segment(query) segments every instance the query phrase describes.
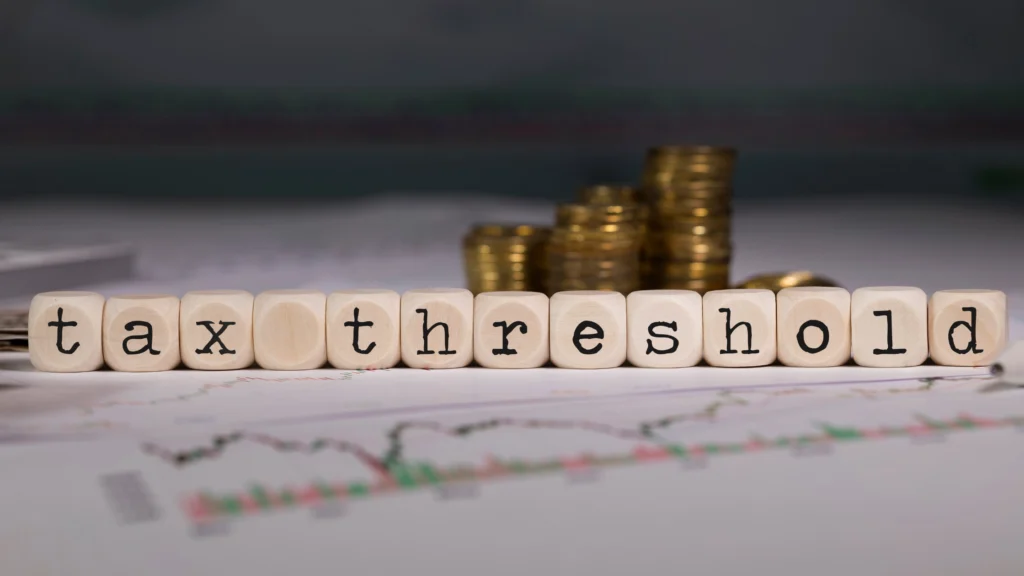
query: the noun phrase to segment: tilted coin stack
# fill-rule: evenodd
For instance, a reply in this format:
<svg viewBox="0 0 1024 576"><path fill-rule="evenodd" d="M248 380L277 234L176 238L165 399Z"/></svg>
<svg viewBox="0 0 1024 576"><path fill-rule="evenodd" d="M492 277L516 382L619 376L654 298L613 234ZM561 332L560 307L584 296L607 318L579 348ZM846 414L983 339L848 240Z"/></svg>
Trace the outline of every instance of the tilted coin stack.
<svg viewBox="0 0 1024 576"><path fill-rule="evenodd" d="M544 248L550 229L531 225L484 224L475 226L463 237L463 253L468 289L475 294L497 291L518 291L531 290L544 292L545 263Z"/></svg>
<svg viewBox="0 0 1024 576"><path fill-rule="evenodd" d="M731 257L732 180L736 154L733 149L702 146L670 146L650 149L647 153L641 187L651 207L644 250L645 260L644 288L686 289L701 292L728 288Z"/></svg>
<svg viewBox="0 0 1024 576"><path fill-rule="evenodd" d="M641 243L640 238L639 210L636 205L571 203L559 205L556 212L556 223L547 246L548 258L547 290L549 294L566 290L596 290L617 291L626 294L640 288L639 252Z"/></svg>

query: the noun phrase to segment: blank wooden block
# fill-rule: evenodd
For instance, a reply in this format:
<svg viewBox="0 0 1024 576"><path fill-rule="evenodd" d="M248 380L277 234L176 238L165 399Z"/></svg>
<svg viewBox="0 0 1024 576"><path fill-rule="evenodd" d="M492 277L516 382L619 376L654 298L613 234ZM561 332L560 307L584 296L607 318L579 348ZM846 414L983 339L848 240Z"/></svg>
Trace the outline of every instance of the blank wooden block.
<svg viewBox="0 0 1024 576"><path fill-rule="evenodd" d="M332 292L327 299L327 361L335 368L347 370L361 370L391 368L401 360L400 320L401 298L397 292L383 289L357 289Z"/></svg>
<svg viewBox="0 0 1024 576"><path fill-rule="evenodd" d="M172 370L180 364L179 341L179 320L180 302L178 298L170 295L131 295L110 297L105 304L103 328L104 358L107 365L114 370L130 372L148 372Z"/></svg>
<svg viewBox="0 0 1024 576"><path fill-rule="evenodd" d="M33 366L39 370L49 372L80 372L97 370L103 366L102 333L102 324L105 301L102 295L91 292L64 291L37 294L31 301L28 318L29 357Z"/></svg>
<svg viewBox="0 0 1024 576"><path fill-rule="evenodd" d="M777 318L777 348L778 360L784 365L798 367L831 367L845 365L851 357L851 326L850 321L851 295L846 289L835 287L793 287L780 290L776 296Z"/></svg>
<svg viewBox="0 0 1024 576"><path fill-rule="evenodd" d="M858 365L872 367L900 367L919 366L928 359L928 299L925 291L915 287L867 287L854 290L851 300L851 346L853 359Z"/></svg>
<svg viewBox="0 0 1024 576"><path fill-rule="evenodd" d="M525 291L497 291L478 294L475 299L474 318L474 356L477 363L483 367L503 369L536 368L545 365L549 358L549 299L545 294Z"/></svg>
<svg viewBox="0 0 1024 576"><path fill-rule="evenodd" d="M952 366L981 366L990 364L1001 354L1007 343L1008 318L1005 293L995 290L943 290L933 294L929 303L929 354L937 364Z"/></svg>
<svg viewBox="0 0 1024 576"><path fill-rule="evenodd" d="M471 291L455 288L432 288L411 290L404 293L401 299L401 324L402 360L408 367L417 368L441 369L465 367L473 361L473 318L474 300Z"/></svg>
<svg viewBox="0 0 1024 576"><path fill-rule="evenodd" d="M771 365L776 359L776 296L770 289L726 289L706 292L703 297L704 359L709 365L719 367L750 367Z"/></svg>
<svg viewBox="0 0 1024 576"><path fill-rule="evenodd" d="M703 303L699 293L687 290L643 290L631 292L626 299L627 315L627 359L633 366L653 368L673 368L694 366L701 361L703 354Z"/></svg>
<svg viewBox="0 0 1024 576"><path fill-rule="evenodd" d="M180 326L180 344L182 361L188 368L200 370L232 370L248 368L254 363L253 326L253 312L254 298L251 293L239 290L188 291L181 299Z"/></svg>
<svg viewBox="0 0 1024 576"><path fill-rule="evenodd" d="M622 293L606 291L560 291L550 298L550 359L557 367L577 369L601 369L621 366L626 359L627 339L626 300Z"/></svg>
<svg viewBox="0 0 1024 576"><path fill-rule="evenodd" d="M265 291L255 297L253 313L254 355L257 364L262 368L276 370L304 370L320 368L326 363L326 294L314 290L295 289Z"/></svg>

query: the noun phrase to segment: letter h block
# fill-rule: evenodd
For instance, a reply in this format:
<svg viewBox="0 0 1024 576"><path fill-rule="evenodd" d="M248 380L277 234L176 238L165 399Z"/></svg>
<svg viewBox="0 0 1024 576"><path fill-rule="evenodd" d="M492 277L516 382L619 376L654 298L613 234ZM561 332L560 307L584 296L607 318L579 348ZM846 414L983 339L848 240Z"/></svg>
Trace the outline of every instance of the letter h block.
<svg viewBox="0 0 1024 576"><path fill-rule="evenodd" d="M560 368L585 369L600 369L617 367L625 363L627 348L626 300L624 295L615 291L560 291L550 298L550 353L552 363Z"/></svg>
<svg viewBox="0 0 1024 576"><path fill-rule="evenodd" d="M103 331L104 357L108 366L116 371L141 372L168 371L176 368L180 362L179 343L179 322L180 302L178 298L170 295L113 296L107 300L104 311Z"/></svg>
<svg viewBox="0 0 1024 576"><path fill-rule="evenodd" d="M991 364L1001 354L1007 343L1008 318L1005 293L995 290L942 290L934 293L929 303L929 347L931 357L936 364L951 366L982 366Z"/></svg>
<svg viewBox="0 0 1024 576"><path fill-rule="evenodd" d="M771 365L776 359L777 354L776 327L776 296L771 290L759 289L726 289L706 292L703 297L704 359L710 366L739 368Z"/></svg>
<svg viewBox="0 0 1024 576"><path fill-rule="evenodd" d="M473 295L469 290L453 288L411 289L401 296L401 356L405 365L412 368L439 369L458 368L468 366L473 361L473 320L474 302Z"/></svg>

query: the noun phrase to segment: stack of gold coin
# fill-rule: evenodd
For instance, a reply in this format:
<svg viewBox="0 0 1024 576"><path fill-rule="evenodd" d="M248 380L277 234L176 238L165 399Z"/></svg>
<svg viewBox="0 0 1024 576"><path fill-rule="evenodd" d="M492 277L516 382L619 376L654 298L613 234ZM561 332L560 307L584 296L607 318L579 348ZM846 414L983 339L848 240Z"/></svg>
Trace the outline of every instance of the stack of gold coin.
<svg viewBox="0 0 1024 576"><path fill-rule="evenodd" d="M736 154L733 149L702 146L671 146L648 150L641 186L651 208L645 240L645 288L687 289L704 292L728 287L731 256L732 177Z"/></svg>
<svg viewBox="0 0 1024 576"><path fill-rule="evenodd" d="M526 290L545 291L544 284L546 264L544 256L544 247L550 232L549 228L527 225L482 224L472 227L463 239L463 255L468 288L474 293L511 290Z"/></svg>
<svg viewBox="0 0 1024 576"><path fill-rule="evenodd" d="M556 212L556 223L547 246L547 289L550 294L566 290L602 290L617 291L626 294L640 288L640 208L636 205L598 203L573 203L559 205Z"/></svg>

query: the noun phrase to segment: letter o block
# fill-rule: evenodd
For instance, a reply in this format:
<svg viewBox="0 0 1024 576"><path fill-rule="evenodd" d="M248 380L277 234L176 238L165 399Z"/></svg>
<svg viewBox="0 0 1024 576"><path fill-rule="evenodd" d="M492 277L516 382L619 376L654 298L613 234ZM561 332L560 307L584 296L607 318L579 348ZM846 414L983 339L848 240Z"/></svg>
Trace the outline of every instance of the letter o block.
<svg viewBox="0 0 1024 576"><path fill-rule="evenodd" d="M103 328L104 356L107 365L114 370L130 372L148 372L172 370L180 364L179 341L179 320L180 302L178 298L170 295L132 295L110 297L105 304Z"/></svg>
<svg viewBox="0 0 1024 576"><path fill-rule="evenodd" d="M189 368L200 370L235 370L249 368L254 363L253 329L253 312L254 298L251 293L239 290L188 291L181 299L180 326L179 325L182 363Z"/></svg>
<svg viewBox="0 0 1024 576"><path fill-rule="evenodd" d="M538 368L546 364L549 358L549 299L544 293L524 291L497 291L478 294L475 299L474 318L474 358L481 367L501 369Z"/></svg>
<svg viewBox="0 0 1024 576"><path fill-rule="evenodd" d="M847 290L836 287L793 287L780 290L777 295L777 347L778 359L783 365L801 367L834 367L846 364L851 358L851 332L850 319L851 295Z"/></svg>
<svg viewBox="0 0 1024 576"><path fill-rule="evenodd" d="M776 359L776 295L769 289L727 289L706 292L703 297L704 359L709 365L719 367L753 367L771 365Z"/></svg>
<svg viewBox="0 0 1024 576"><path fill-rule="evenodd" d="M627 314L627 359L634 366L652 368L673 368L694 366L701 361L703 354L702 298L698 292L686 290L643 290L630 293L626 298Z"/></svg>
<svg viewBox="0 0 1024 576"><path fill-rule="evenodd" d="M908 367L922 365L928 359L928 297L924 291L915 287L867 287L855 290L852 294L851 305L851 342L853 359L858 365L870 367Z"/></svg>
<svg viewBox="0 0 1024 576"><path fill-rule="evenodd" d="M105 300L102 295L90 292L63 291L37 294L31 301L28 317L29 360L36 369L48 372L79 372L92 371L101 368L104 362L102 344L102 323Z"/></svg>
<svg viewBox="0 0 1024 576"><path fill-rule="evenodd" d="M473 314L474 304L473 295L469 290L454 288L413 289L404 293L401 299L401 350L403 363L412 368L443 369L465 367L473 361Z"/></svg>
<svg viewBox="0 0 1024 576"><path fill-rule="evenodd" d="M400 295L392 290L376 289L357 289L332 292L327 298L327 361L335 368L349 370L383 369L395 366L401 360L400 319Z"/></svg>
<svg viewBox="0 0 1024 576"><path fill-rule="evenodd" d="M256 363L262 368L274 370L308 370L322 367L326 361L326 294L313 290L294 289L265 291L255 297L253 313L254 353Z"/></svg>
<svg viewBox="0 0 1024 576"><path fill-rule="evenodd" d="M584 369L601 369L621 366L626 359L627 339L626 301L622 293L606 291L560 291L550 298L550 359L558 368Z"/></svg>
<svg viewBox="0 0 1024 576"><path fill-rule="evenodd" d="M995 290L942 290L934 293L929 303L929 349L931 357L937 364L951 366L982 366L991 364L1002 352L1007 342L1008 319L1005 293Z"/></svg>

